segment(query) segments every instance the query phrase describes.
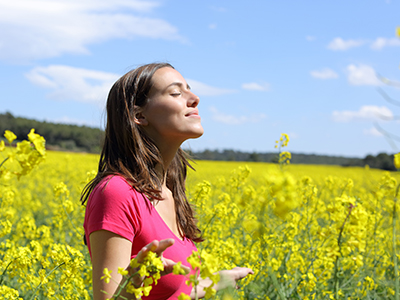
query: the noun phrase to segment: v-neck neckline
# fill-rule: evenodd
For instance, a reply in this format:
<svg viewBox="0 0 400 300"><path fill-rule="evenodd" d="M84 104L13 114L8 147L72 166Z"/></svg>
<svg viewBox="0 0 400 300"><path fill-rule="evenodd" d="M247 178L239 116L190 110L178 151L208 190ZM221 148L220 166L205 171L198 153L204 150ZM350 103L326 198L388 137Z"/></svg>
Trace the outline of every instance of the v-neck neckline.
<svg viewBox="0 0 400 300"><path fill-rule="evenodd" d="M180 243L185 244L186 237L183 237L181 238L176 235L164 220L159 213L155 207L149 199L144 195L142 195L145 200L148 201L151 207L151 210L154 210L159 219L161 220L164 225L169 231Z"/></svg>

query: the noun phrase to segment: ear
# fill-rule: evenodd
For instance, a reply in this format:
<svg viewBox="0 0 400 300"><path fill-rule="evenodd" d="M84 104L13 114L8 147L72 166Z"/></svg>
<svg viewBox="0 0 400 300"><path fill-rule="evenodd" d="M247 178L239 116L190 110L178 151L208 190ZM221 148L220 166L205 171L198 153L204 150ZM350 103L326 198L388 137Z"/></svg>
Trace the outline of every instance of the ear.
<svg viewBox="0 0 400 300"><path fill-rule="evenodd" d="M141 108L137 106L135 106L135 111L136 111L134 115L134 121L137 125L146 126L148 125L148 122L146 118L143 113Z"/></svg>

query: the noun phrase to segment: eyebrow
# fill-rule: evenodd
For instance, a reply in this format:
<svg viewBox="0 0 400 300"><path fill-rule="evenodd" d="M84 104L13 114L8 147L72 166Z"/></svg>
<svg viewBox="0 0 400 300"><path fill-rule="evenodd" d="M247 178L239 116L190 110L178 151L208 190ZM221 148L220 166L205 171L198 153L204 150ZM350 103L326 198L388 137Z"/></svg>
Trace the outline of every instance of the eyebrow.
<svg viewBox="0 0 400 300"><path fill-rule="evenodd" d="M175 82L171 83L170 85L168 85L166 89L172 86L179 86L180 88L184 87L184 84L180 82ZM190 88L189 84L187 84L186 87L188 90L191 90L191 86Z"/></svg>

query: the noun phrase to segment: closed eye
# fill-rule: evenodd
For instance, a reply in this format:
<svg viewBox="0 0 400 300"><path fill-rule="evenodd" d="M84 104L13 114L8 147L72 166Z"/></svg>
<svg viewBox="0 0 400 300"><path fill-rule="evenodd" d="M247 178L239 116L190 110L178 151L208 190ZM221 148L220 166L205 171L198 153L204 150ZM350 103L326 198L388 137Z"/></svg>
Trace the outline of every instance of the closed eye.
<svg viewBox="0 0 400 300"><path fill-rule="evenodd" d="M174 93L170 95L176 97L181 95L181 93Z"/></svg>

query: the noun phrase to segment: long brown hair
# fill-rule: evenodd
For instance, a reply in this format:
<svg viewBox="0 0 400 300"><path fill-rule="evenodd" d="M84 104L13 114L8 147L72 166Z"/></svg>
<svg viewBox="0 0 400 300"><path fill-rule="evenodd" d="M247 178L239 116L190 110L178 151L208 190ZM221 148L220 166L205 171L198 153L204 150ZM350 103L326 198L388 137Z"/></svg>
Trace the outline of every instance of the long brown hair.
<svg viewBox="0 0 400 300"><path fill-rule="evenodd" d="M105 138L100 158L97 176L87 184L82 193L81 198L82 204L85 204L94 188L108 175L119 175L123 177L139 192L144 193L152 202L161 199L160 195L162 183L156 170L157 165L162 166L162 172L167 175L166 185L172 192L175 204L178 227L181 234L196 242L203 241L192 206L188 202L185 191L185 185L188 167L192 168L188 160L187 154L180 148L178 150L169 167L165 170L160 152L156 145L145 133L142 127L134 123L134 118L138 111L146 105L149 93L153 85L152 77L158 69L166 67L174 68L167 63L154 63L141 66L129 72L116 81L109 93L107 103L107 123L105 131Z"/></svg>

